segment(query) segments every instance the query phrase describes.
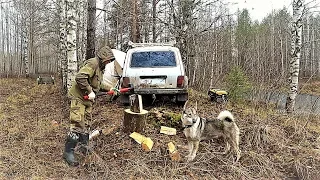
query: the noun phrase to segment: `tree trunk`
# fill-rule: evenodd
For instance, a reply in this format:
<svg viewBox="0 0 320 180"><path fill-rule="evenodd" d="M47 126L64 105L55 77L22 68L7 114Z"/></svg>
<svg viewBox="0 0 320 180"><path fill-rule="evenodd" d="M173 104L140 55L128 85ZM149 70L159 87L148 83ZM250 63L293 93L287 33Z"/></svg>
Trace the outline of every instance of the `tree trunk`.
<svg viewBox="0 0 320 180"><path fill-rule="evenodd" d="M11 63L9 57L9 44L10 46L9 37L9 11L7 11L5 16L6 32L5 36L6 40L6 52L2 52L6 54L5 59L8 63L7 62L8 66L6 69L7 69L7 76L11 74L8 73L11 73L9 69L9 67Z"/></svg>
<svg viewBox="0 0 320 180"><path fill-rule="evenodd" d="M87 46L86 59L87 59L95 57L95 38L96 20L95 21L96 13L96 0L89 0L88 3L88 15L87 32Z"/></svg>
<svg viewBox="0 0 320 180"><path fill-rule="evenodd" d="M76 19L76 12L77 2L74 0L67 0L67 26L67 48L68 68L68 74L67 85L68 89L70 89L72 85L72 81L74 80L77 70L77 60L76 41L76 30L77 26Z"/></svg>
<svg viewBox="0 0 320 180"><path fill-rule="evenodd" d="M22 48L22 52L23 50L22 56L23 54L23 59L25 70L25 76L28 77L29 77L29 68L28 51L28 47L27 30L26 25L24 22L22 26L25 28L22 28L22 40L23 38L22 43L23 41Z"/></svg>
<svg viewBox="0 0 320 180"><path fill-rule="evenodd" d="M289 92L286 104L286 109L288 114L292 113L294 110L295 100L298 90L298 84L299 70L301 51L301 47L302 41L301 43L302 27L303 3L303 0L294 0L293 3L293 16L291 36L292 36L291 46L292 46L291 52L290 71L290 92Z"/></svg>
<svg viewBox="0 0 320 180"><path fill-rule="evenodd" d="M59 0L59 20L60 18L59 27L59 49L60 53L59 54L59 65L61 70L62 80L62 88L64 91L67 90L67 62L66 39L66 5L65 0Z"/></svg>
<svg viewBox="0 0 320 180"><path fill-rule="evenodd" d="M107 28L108 24L107 19L107 12L105 11L102 13L104 13L103 16L103 23L104 21L103 26L103 44L106 45L108 44L109 40L109 38L107 38ZM105 6L103 6L106 11L107 8L107 0L105 0L103 1L104 5Z"/></svg>
<svg viewBox="0 0 320 180"><path fill-rule="evenodd" d="M0 20L1 27L0 30L0 34L2 38L0 40L1 51L0 56L0 69L1 67L0 72L1 74L5 72L5 68L4 53L3 54L4 50L4 28L3 13L3 8L1 3L0 5L0 17L1 15Z"/></svg>
<svg viewBox="0 0 320 180"><path fill-rule="evenodd" d="M81 31L81 39L80 43L81 53L82 54L81 57L82 58L81 61L82 62L86 60L87 43L88 36L87 38L87 34L88 18L88 5L87 1L84 1L83 4L83 12L81 17L82 17L81 24L82 22Z"/></svg>
<svg viewBox="0 0 320 180"><path fill-rule="evenodd" d="M156 6L159 1L160 0L152 0L152 40L154 44L156 41Z"/></svg>
<svg viewBox="0 0 320 180"><path fill-rule="evenodd" d="M85 53L82 53L82 48L84 41L83 36L84 38L83 32L84 34L83 28L84 30L84 26L87 26L84 19L88 18L86 16L86 14L87 8L85 8L87 3L82 0L80 0L79 2L78 0L77 16L76 14L77 19L77 23L76 40L77 58L77 63L78 65L77 70L81 69L80 68L79 66L80 66L85 58L85 56L84 58Z"/></svg>
<svg viewBox="0 0 320 180"><path fill-rule="evenodd" d="M140 42L140 29L138 23L138 18L139 14L138 9L138 4L137 0L133 0L132 3L133 3L132 6L133 4L132 11L133 9L132 18L132 42Z"/></svg>

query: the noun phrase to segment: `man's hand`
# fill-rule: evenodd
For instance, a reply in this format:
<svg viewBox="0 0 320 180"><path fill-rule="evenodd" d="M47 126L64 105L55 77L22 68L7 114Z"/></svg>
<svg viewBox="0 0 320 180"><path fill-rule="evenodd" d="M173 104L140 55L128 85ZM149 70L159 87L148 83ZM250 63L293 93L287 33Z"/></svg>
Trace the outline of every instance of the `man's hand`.
<svg viewBox="0 0 320 180"><path fill-rule="evenodd" d="M88 94L88 99L90 100L94 100L96 96L94 92L92 90L91 93Z"/></svg>
<svg viewBox="0 0 320 180"><path fill-rule="evenodd" d="M119 96L120 94L120 93L119 89L115 88L112 88L111 91L113 91L113 95L115 96Z"/></svg>

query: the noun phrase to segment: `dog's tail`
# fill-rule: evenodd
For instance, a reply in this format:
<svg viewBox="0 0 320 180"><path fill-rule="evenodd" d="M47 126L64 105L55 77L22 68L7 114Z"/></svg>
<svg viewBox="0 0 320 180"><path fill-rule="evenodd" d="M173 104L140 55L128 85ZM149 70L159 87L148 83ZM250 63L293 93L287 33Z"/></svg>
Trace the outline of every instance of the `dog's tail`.
<svg viewBox="0 0 320 180"><path fill-rule="evenodd" d="M229 111L225 110L221 112L220 113L217 118L220 120L230 122L234 122L234 118L231 112Z"/></svg>

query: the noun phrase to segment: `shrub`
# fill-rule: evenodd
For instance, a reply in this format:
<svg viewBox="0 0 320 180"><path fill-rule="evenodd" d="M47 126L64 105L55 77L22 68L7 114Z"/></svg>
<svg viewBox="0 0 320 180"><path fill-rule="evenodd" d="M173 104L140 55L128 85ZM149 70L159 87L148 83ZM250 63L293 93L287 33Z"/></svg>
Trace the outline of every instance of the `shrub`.
<svg viewBox="0 0 320 180"><path fill-rule="evenodd" d="M252 87L252 86L244 72L239 66L236 66L231 69L226 78L226 86L228 91L228 95L229 99L235 101L235 102L243 100L245 96L249 91Z"/></svg>

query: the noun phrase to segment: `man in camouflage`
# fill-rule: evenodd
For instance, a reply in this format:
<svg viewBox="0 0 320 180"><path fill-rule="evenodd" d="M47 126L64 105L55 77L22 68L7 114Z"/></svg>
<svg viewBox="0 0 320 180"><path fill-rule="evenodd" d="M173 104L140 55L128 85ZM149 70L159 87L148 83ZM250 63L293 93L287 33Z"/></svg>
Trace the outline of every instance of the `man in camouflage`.
<svg viewBox="0 0 320 180"><path fill-rule="evenodd" d="M70 114L70 130L67 135L63 157L69 165L74 166L80 165L74 156L74 150L78 143L80 144L80 151L85 154L87 153L87 149L89 138L89 134L88 130L89 126L92 116L92 106L95 98L95 94L100 90L102 84L101 84L104 68L105 70L105 65L115 60L115 58L112 52L110 47L106 46L100 49L97 54L97 57L85 61L84 66L79 70L71 87L68 94L71 99ZM88 96L88 99L84 99L84 96Z"/></svg>

